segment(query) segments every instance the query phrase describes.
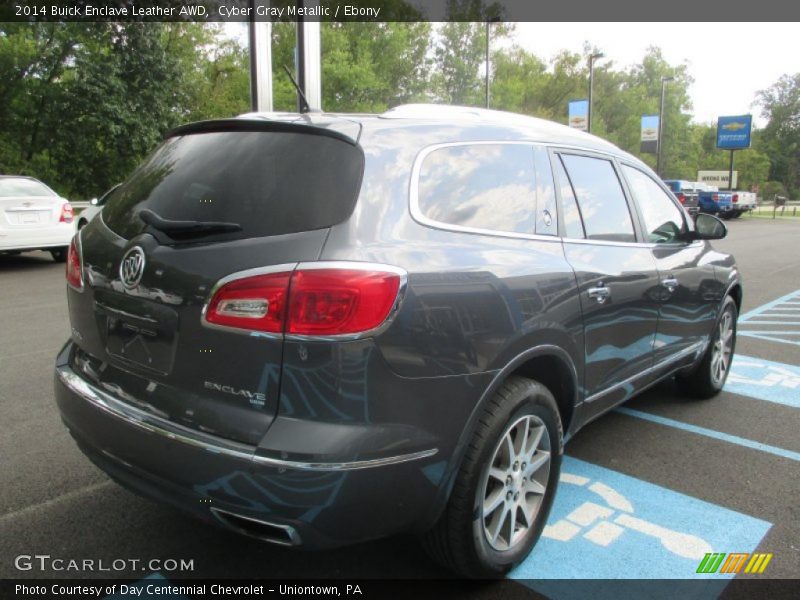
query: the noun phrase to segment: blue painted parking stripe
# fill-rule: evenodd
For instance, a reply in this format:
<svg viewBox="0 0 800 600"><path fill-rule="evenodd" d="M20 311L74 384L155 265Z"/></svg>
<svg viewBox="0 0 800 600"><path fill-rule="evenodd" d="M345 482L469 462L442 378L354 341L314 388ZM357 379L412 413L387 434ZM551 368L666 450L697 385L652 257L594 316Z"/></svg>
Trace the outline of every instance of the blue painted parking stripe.
<svg viewBox="0 0 800 600"><path fill-rule="evenodd" d="M783 296L740 315L739 320L741 321L745 321L770 309L775 307L780 304L791 302L796 300L800 300L800 289Z"/></svg>
<svg viewBox="0 0 800 600"><path fill-rule="evenodd" d="M748 397L790 406L796 408L800 408L800 367L792 365L741 355L735 355L733 360L728 378L724 390Z"/></svg>
<svg viewBox="0 0 800 600"><path fill-rule="evenodd" d="M652 414L623 407L619 407L615 411L625 415L684 430L700 435L768 453L777 456L800 462L800 453L776 447L733 435L724 433Z"/></svg>

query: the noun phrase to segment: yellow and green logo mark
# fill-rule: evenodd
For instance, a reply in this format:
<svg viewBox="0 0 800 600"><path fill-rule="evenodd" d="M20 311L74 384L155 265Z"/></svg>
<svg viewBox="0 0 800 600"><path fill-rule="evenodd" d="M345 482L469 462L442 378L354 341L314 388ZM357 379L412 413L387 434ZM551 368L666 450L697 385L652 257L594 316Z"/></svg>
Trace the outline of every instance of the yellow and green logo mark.
<svg viewBox="0 0 800 600"><path fill-rule="evenodd" d="M699 565L696 572L705 574L716 573L722 574L727 573L733 574L741 572L743 566L745 573L759 574L763 573L773 556L773 553L706 553Z"/></svg>

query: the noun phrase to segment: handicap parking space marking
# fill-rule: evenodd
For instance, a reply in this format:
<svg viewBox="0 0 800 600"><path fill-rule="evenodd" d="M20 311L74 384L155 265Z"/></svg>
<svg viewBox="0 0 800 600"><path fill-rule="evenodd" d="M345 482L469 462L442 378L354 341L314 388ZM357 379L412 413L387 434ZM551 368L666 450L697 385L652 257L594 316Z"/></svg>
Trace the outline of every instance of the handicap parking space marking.
<svg viewBox="0 0 800 600"><path fill-rule="evenodd" d="M796 408L800 408L800 367L747 356L735 355L733 359L727 381L723 390L732 393L766 401L782 404Z"/></svg>
<svg viewBox="0 0 800 600"><path fill-rule="evenodd" d="M734 575L722 574L705 575L697 573L699 564L708 552L753 552L772 525L765 521L701 500L565 455L557 494L549 520L539 541L530 555L509 574L511 578L529 580L553 579L669 579L728 578Z"/></svg>
<svg viewBox="0 0 800 600"><path fill-rule="evenodd" d="M738 335L774 342L800 346L800 289L745 313L739 316L737 331Z"/></svg>

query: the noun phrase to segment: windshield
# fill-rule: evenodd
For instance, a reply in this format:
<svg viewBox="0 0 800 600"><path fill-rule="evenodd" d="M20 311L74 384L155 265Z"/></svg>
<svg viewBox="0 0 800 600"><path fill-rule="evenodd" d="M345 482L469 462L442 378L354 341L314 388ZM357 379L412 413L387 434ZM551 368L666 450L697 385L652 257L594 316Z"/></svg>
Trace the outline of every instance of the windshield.
<svg viewBox="0 0 800 600"><path fill-rule="evenodd" d="M40 182L32 179L22 178L0 178L0 197L15 197L24 196L31 197L54 196L54 194L50 189Z"/></svg>
<svg viewBox="0 0 800 600"><path fill-rule="evenodd" d="M130 178L111 194L103 213L103 220L118 235L130 239L149 227L139 214L145 208L162 220L227 223L239 225L239 230L213 234L215 238L234 239L278 235L329 227L345 220L352 212L360 183L364 158L360 148L331 137L306 133L257 131L224 131L184 135L169 139L160 146Z"/></svg>

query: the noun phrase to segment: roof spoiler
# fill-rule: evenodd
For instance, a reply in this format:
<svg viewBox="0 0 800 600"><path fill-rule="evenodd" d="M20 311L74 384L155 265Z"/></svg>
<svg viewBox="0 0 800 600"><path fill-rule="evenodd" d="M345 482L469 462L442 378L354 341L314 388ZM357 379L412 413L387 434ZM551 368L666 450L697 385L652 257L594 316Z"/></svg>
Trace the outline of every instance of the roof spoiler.
<svg viewBox="0 0 800 600"><path fill-rule="evenodd" d="M330 137L352 145L357 145L357 139L328 126L318 126L307 121L303 123L273 120L261 118L254 119L236 118L199 121L179 126L167 132L163 138L166 139L178 136L207 133L243 131L241 132L253 132L257 131L272 132L302 133Z"/></svg>

